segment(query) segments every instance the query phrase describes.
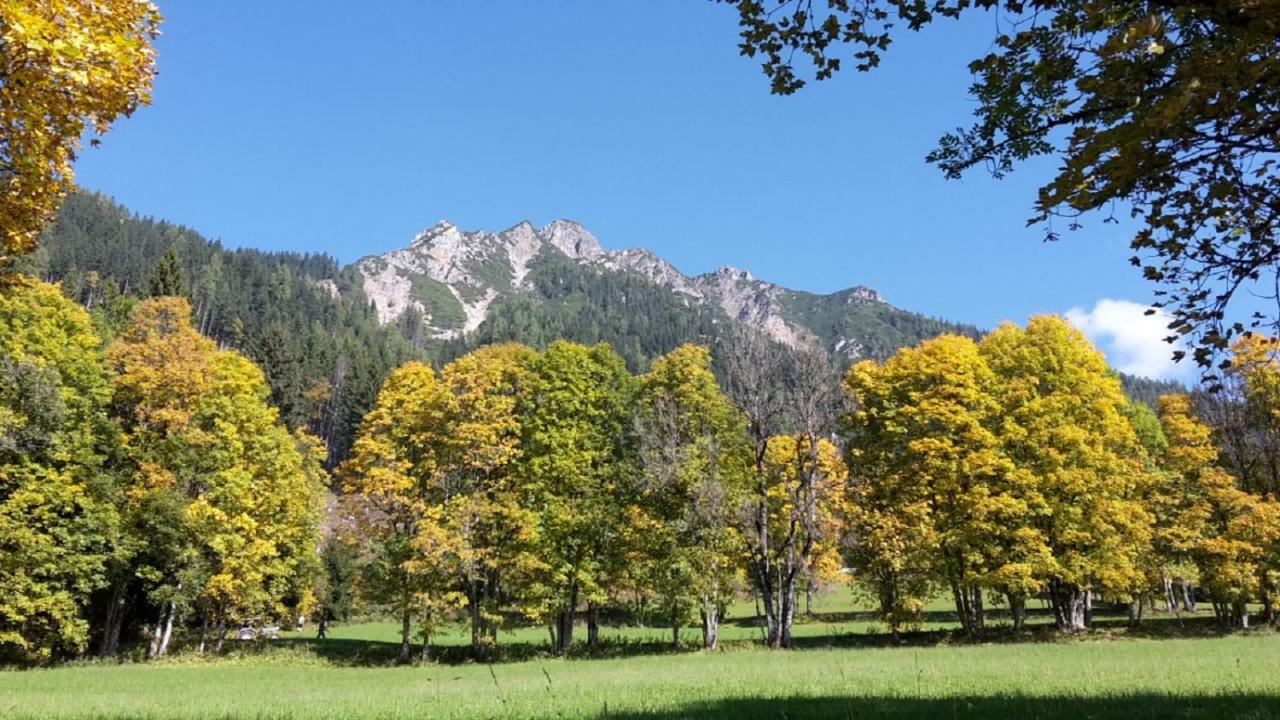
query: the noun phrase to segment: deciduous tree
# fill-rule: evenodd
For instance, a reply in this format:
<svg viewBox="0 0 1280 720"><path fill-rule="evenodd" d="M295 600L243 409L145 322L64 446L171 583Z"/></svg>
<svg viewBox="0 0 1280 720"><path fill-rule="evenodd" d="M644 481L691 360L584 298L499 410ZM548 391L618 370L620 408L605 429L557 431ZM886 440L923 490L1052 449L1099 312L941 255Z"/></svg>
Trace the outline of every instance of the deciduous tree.
<svg viewBox="0 0 1280 720"><path fill-rule="evenodd" d="M143 0L18 0L0 5L0 208L0 271L11 264L13 256L33 249L42 228L72 186L74 161L81 138L89 128L101 136L118 119L150 101L156 56L152 44L162 20L155 5Z"/></svg>
<svg viewBox="0 0 1280 720"><path fill-rule="evenodd" d="M118 521L111 502L114 485L104 471L104 450L116 440L105 411L110 389L105 361L86 312L62 296L57 287L22 278L0 289L0 559L0 656L39 660L80 652L89 640L85 614L91 593L106 584L105 565L115 546Z"/></svg>
<svg viewBox="0 0 1280 720"><path fill-rule="evenodd" d="M521 453L521 422L517 411L532 382L531 367L536 358L534 351L522 345L497 345L481 348L445 366L442 377L452 396L449 424L449 464L452 475L447 523L459 542L461 581L467 599L472 631L473 655L479 660L488 659L497 643L497 633L505 608L536 617L536 603L528 603L521 593L522 585L545 567L538 554L539 527L531 484L515 467Z"/></svg>
<svg viewBox="0 0 1280 720"><path fill-rule="evenodd" d="M998 379L999 439L1013 466L1008 475L1011 495L1027 505L1028 532L1022 541L1043 543L1048 552L1035 554L1046 562L1041 578L1053 601L1060 628L1074 633L1088 626L1092 593L1097 591L1128 599L1143 582L1142 550L1149 545L1152 517L1140 501L1152 480L1118 379L1110 372L1102 356L1083 335L1057 316L1032 317L1025 329L1006 323L982 340L981 353Z"/></svg>
<svg viewBox="0 0 1280 720"><path fill-rule="evenodd" d="M451 399L448 388L430 367L413 361L394 371L381 388L375 406L365 417L349 460L343 465L344 491L364 500L359 529L374 547L374 558L364 591L393 608L401 619L401 662L411 661L411 640L415 622L430 632L446 614L461 606L464 599L457 590L459 541L446 530L447 466L449 452ZM423 647L424 655L430 639L424 632Z"/></svg>
<svg viewBox="0 0 1280 720"><path fill-rule="evenodd" d="M998 590L1008 595L1016 610L1029 591L1013 567L1027 554L1015 532L1026 524L1027 504L1012 493L1006 479L1012 468L995 430L998 407L995 376L970 338L958 336L944 336L901 351L882 365L864 361L850 370L845 385L856 408L847 417L849 464L854 469L853 500L854 533L862 544L853 555L869 573L891 626L921 607L926 584L919 574L927 570L931 582L949 588L964 630L977 635L984 626L983 590Z"/></svg>
<svg viewBox="0 0 1280 720"><path fill-rule="evenodd" d="M1139 225L1131 243L1146 277L1161 284L1156 303L1173 314L1172 336L1198 335L1194 358L1206 370L1247 323L1231 321L1228 310L1243 287L1276 301L1273 311L1257 315L1252 324L1280 329L1280 296L1274 288L1280 266L1280 174L1274 171L1280 148L1280 43L1280 8L1273 2L1178 0L869 0L864 2L797 0L723 0L739 10L743 55L760 56L774 93L791 94L805 84L795 67L803 61L820 81L842 69L845 51L858 71L876 68L897 32L922 29L933 21L985 10L996 20L990 52L969 64L976 103L973 125L945 135L928 158L953 179L974 167L984 167L999 178L1030 157L1052 154L1060 159L1058 174L1038 192L1032 222L1045 222L1049 239L1058 238L1052 219L1065 216L1068 228L1078 228L1080 215L1096 211L1109 221L1116 207L1126 207Z"/></svg>
<svg viewBox="0 0 1280 720"><path fill-rule="evenodd" d="M606 578L617 573L622 558L618 532L622 510L629 504L623 494L632 484L627 474L634 472L634 445L632 427L634 384L620 357L604 344L591 347L561 341L553 343L534 361L530 391L521 408L523 453L520 470L530 482L541 533L540 554L547 567L541 574L541 589L556 648L561 653L571 648L577 607L584 601L588 604L589 623L594 624L593 606L608 599Z"/></svg>
<svg viewBox="0 0 1280 720"><path fill-rule="evenodd" d="M734 513L747 489L751 456L742 415L723 394L712 371L710 352L703 346L685 345L656 360L648 373L641 377L636 416L642 465L642 488L636 511L645 515L627 522L637 529L635 566L639 566L671 617L675 642L684 615L695 609L701 623L704 648L715 649L722 615L730 600L739 566L740 543L733 533Z"/></svg>
<svg viewBox="0 0 1280 720"><path fill-rule="evenodd" d="M743 507L738 523L756 571L770 573L762 585L773 590L769 601L776 610L776 623L769 626L768 645L775 648L789 648L792 644L792 630L796 606L798 583L807 573L820 580L831 580L841 567L841 545L848 507L847 470L836 446L827 439L819 439L815 448L810 449L811 438L803 433L779 435L768 440L759 477L752 480L763 488L763 503L752 497ZM766 522L764 532L767 542L758 542L761 535L755 528L757 504L764 504Z"/></svg>

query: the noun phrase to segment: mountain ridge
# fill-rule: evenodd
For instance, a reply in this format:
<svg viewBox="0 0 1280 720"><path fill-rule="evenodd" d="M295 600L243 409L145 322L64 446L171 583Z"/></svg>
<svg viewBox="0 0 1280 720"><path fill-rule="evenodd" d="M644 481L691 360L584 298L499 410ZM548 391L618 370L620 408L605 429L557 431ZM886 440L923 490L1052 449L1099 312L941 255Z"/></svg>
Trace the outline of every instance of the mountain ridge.
<svg viewBox="0 0 1280 720"><path fill-rule="evenodd" d="M390 370L411 359L440 365L486 343L518 342L541 348L556 340L611 344L633 372L646 372L651 360L687 342L705 344L717 354L730 314L696 297L712 285L754 290L760 281L747 271L725 266L699 276L685 276L657 255L644 249L619 250L617 262L604 262L585 237L565 220L550 233L556 245L596 259L581 263L560 250L534 253L532 223L517 223L528 256L518 278L488 252L471 253L490 262L455 269L451 282L465 275L486 287L454 287L425 276L417 280L427 297L476 300L487 294L490 284L507 292L489 303L486 316L472 331L449 339L436 338L416 311L385 323L363 290L365 278L354 263L342 265L330 255L226 247L190 228L135 214L100 193L73 193L43 234L40 248L21 262L20 270L61 285L65 294L92 310L98 330L108 339L123 325L134 302L147 294L148 280L158 260L169 251L178 254L199 330L221 345L241 350L262 367L271 389L271 401L291 427L306 427L325 441L331 465L345 459L356 430ZM785 321L801 326L845 359L888 357L901 348L948 331L981 337L979 329L898 309L858 286L826 295L779 288L761 302ZM1131 396L1151 403L1157 394L1184 388L1121 375ZM427 232L443 224L415 234L420 246L429 246ZM467 321L459 303L455 308L456 324ZM669 278L676 290L654 281ZM761 308L747 306L747 316Z"/></svg>
<svg viewBox="0 0 1280 720"><path fill-rule="evenodd" d="M363 278L363 289L384 324L396 322L407 312L419 312L433 339L452 340L476 331L488 316L492 304L530 289L526 282L532 262L543 253L556 252L588 269L594 267L637 275L687 301L701 303L735 321L751 324L788 347L823 346L852 360L864 355L865 345L860 338L832 329L824 333L815 328L802 308L836 302L888 304L878 292L861 284L826 295L795 290L756 278L750 271L725 264L710 272L688 276L667 260L645 248L606 250L597 237L583 225L573 220L557 219L539 228L526 219L501 231L465 230L444 219L412 236L408 246L361 258L352 265Z"/></svg>

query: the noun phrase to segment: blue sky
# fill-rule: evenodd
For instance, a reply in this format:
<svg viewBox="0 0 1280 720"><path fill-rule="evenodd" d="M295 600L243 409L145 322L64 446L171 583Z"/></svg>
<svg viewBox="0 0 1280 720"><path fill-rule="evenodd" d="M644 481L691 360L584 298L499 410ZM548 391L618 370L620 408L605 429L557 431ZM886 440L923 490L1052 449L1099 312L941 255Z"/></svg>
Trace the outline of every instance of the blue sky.
<svg viewBox="0 0 1280 720"><path fill-rule="evenodd" d="M730 263L789 287L825 292L863 283L900 307L986 327L1038 313L1072 310L1120 367L1148 374L1188 374L1166 366L1167 346L1152 346L1164 332L1140 315L1153 290L1128 263L1127 232L1095 220L1055 245L1042 243L1042 228L1025 226L1036 188L1053 172L1053 160L1030 163L1000 182L980 173L950 182L922 160L942 132L966 122L972 106L966 62L989 48L995 20L982 14L901 37L877 72L842 74L787 98L772 97L756 62L738 55L734 9L696 0L637 2L271 2L158 0L165 16L154 104L119 124L96 149L86 149L78 165L79 183L111 195L139 213L180 222L234 246L329 252L344 262L404 245L415 231L446 218L466 228L502 229L527 218L539 224L564 216L586 224L608 248L646 246L692 274Z"/></svg>

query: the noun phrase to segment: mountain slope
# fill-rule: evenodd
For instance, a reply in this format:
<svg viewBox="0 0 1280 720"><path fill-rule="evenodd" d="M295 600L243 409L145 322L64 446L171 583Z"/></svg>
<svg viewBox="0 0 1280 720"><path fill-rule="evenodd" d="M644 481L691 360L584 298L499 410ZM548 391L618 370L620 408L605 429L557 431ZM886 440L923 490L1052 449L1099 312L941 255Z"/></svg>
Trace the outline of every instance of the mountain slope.
<svg viewBox="0 0 1280 720"><path fill-rule="evenodd" d="M358 425L389 371L411 357L427 357L410 346L393 327L381 326L357 283L359 277L327 255L269 252L247 249L231 250L189 228L135 215L103 195L78 192L67 198L56 220L45 230L39 250L25 260L25 271L62 284L65 293L95 311L108 334L113 323L121 324L135 298L144 296L153 266L169 249L176 251L181 261L198 329L221 344L243 351L264 369L282 419L293 427L307 427L325 440L333 462L344 458Z"/></svg>
<svg viewBox="0 0 1280 720"><path fill-rule="evenodd" d="M500 232L464 231L444 221L416 235L407 247L355 262L364 289L383 323L397 322L412 328L418 340L531 340L522 333L573 335L574 326L583 331L575 339L586 340L615 334L598 327L601 321L633 326L641 338L624 335L643 346L655 331L696 341L717 322L740 322L761 329L778 342L792 348L819 346L850 359L886 357L899 347L948 331L977 336L977 328L924 317L889 305L873 289L857 287L826 295L796 291L756 279L750 272L726 266L704 275L686 276L665 260L642 248L607 252L592 233L573 221L558 220L538 229L526 221ZM649 316L641 320L626 315L643 312ZM664 322L674 323L674 331L663 327Z"/></svg>
<svg viewBox="0 0 1280 720"><path fill-rule="evenodd" d="M45 232L39 251L25 259L25 271L61 283L67 295L88 306L107 335L123 322L132 303L144 295L155 263L170 249L180 256L199 329L223 345L242 350L263 367L282 418L293 427L306 427L325 439L333 464L345 458L357 427L389 371L411 358L440 364L485 343L515 341L541 347L559 338L612 344L634 372L645 371L651 359L689 341L716 347L723 330L737 323L751 324L790 346L821 345L847 359L886 357L899 348L948 331L978 336L978 329L921 316L889 305L872 290L860 287L825 295L795 291L758 280L745 271L727 267L690 277L647 250L606 251L582 226L563 220L538 229L525 222L501 233L466 233L444 222L418 235L408 247L342 267L329 255L231 250L189 228L137 216L99 194L79 193L69 197L56 221ZM1164 384L1125 378L1131 394L1147 400L1168 389Z"/></svg>

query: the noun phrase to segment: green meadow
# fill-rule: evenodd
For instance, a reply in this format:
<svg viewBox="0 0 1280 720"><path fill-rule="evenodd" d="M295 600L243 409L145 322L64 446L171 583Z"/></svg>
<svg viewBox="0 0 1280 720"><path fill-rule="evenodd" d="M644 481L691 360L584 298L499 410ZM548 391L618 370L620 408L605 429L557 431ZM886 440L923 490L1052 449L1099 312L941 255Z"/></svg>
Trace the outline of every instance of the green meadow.
<svg viewBox="0 0 1280 720"><path fill-rule="evenodd" d="M236 644L219 657L198 657L188 652L155 664L82 664L49 669L0 672L0 718L220 719L225 718L854 718L1280 718L1280 636L1268 628L1244 634L1219 634L1210 617L1153 615L1139 629L1127 629L1120 614L1099 613L1094 631L1080 638L1063 638L1051 631L1045 612L1033 613L1033 628L1015 638L997 617L985 643L960 641L944 604L930 608L927 626L896 641L844 592L819 598L812 616L797 623L797 650L762 650L751 605L736 606L725 629L722 651L698 651L696 631L685 630L681 649L672 648L670 627L608 627L601 650L559 658L547 653L545 630L526 627L502 634L503 660L487 666L465 660L466 635L459 628L433 639L434 661L406 667L393 666L398 628L393 623L373 622L334 627L325 641L315 641L313 632L290 633L278 641Z"/></svg>

